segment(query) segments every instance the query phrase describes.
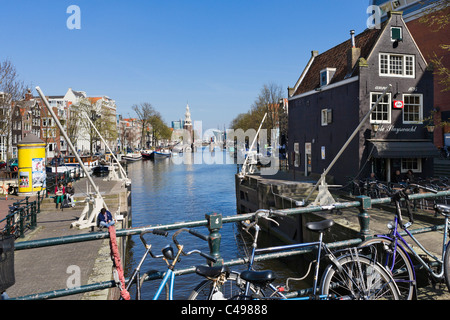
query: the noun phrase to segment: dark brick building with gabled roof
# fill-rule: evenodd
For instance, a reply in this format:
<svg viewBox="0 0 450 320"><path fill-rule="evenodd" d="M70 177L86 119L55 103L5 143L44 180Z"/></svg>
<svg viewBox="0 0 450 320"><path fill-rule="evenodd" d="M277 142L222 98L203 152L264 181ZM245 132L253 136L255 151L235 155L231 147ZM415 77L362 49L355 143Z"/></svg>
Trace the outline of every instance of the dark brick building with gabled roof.
<svg viewBox="0 0 450 320"><path fill-rule="evenodd" d="M336 46L321 54L313 51L309 62L294 87L289 89L289 149L291 153L290 167L297 171L320 175L325 170L387 86L392 85L391 89L361 128L329 173L336 183L346 184L348 177L367 178L371 172L375 172L379 180L390 181L395 170L400 170L405 174L410 168L418 176L427 177L433 175L433 157L439 155L426 129L427 122L423 120L430 114L433 107L433 74L403 20L401 13L392 12L388 20L384 22L380 29L369 29L356 36L352 34L349 40Z"/></svg>

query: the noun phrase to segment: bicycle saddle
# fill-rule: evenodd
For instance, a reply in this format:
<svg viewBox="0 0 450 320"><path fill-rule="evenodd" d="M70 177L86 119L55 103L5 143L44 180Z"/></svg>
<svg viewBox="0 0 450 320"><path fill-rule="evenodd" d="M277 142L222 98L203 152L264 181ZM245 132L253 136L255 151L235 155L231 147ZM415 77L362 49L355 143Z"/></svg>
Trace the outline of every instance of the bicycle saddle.
<svg viewBox="0 0 450 320"><path fill-rule="evenodd" d="M334 225L334 221L332 220L327 219L322 221L316 222L312 222L306 223L305 227L311 231L320 232L322 232L330 228Z"/></svg>
<svg viewBox="0 0 450 320"><path fill-rule="evenodd" d="M245 271L240 274L241 278L251 283L253 283L263 287L274 281L276 278L274 272L270 270L266 270L268 271Z"/></svg>
<svg viewBox="0 0 450 320"><path fill-rule="evenodd" d="M209 278L218 278L222 273L226 273L227 277L229 275L230 271L228 267L226 266L217 266L213 267L203 266L197 266L195 272L199 275Z"/></svg>

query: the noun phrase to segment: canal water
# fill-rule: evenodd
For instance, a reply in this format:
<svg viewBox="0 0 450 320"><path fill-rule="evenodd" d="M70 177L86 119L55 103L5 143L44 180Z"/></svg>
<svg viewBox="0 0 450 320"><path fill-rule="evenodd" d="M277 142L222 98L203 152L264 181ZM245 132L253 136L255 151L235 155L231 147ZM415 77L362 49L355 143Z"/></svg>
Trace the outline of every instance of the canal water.
<svg viewBox="0 0 450 320"><path fill-rule="evenodd" d="M224 217L236 214L235 185L234 177L237 171L237 166L227 151L211 153L206 149L202 149L195 154L185 155L184 160L175 158L171 159L142 160L128 165L128 174L132 182L132 227L154 226L186 221L204 220L207 213L221 213ZM226 260L244 257L247 251L245 244L250 242L251 238L247 234L241 235L239 223L226 223L220 231L222 236L220 251L222 257ZM194 273L176 277L174 299L186 299L194 287L204 279ZM129 242L128 254L125 275L129 277L139 262L144 252L144 247L138 236L132 236ZM185 245L185 251L197 249L209 253L208 243L183 232L178 239ZM156 254L161 254L161 249L173 242L171 237L174 231L170 231L167 238L150 234L146 235L147 242L152 244L152 251ZM273 269L281 279L293 275L291 270L287 269L283 262L275 261L261 263L257 265L258 269ZM166 271L166 265L164 261L148 257L141 269L141 275L150 270ZM181 269L205 263L205 259L197 255L182 257L176 268ZM161 280L145 282L142 289L142 299L151 300ZM206 227L195 228L206 236L208 232ZM246 266L236 266L234 270L243 270ZM130 290L133 299L135 294L135 290Z"/></svg>

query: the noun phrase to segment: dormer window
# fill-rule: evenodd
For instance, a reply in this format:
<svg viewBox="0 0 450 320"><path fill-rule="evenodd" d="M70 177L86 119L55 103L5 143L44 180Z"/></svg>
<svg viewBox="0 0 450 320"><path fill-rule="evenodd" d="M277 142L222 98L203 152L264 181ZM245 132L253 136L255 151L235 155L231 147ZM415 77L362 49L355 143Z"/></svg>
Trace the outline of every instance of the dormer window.
<svg viewBox="0 0 450 320"><path fill-rule="evenodd" d="M320 86L324 86L329 84L336 71L336 68L326 68L320 72Z"/></svg>

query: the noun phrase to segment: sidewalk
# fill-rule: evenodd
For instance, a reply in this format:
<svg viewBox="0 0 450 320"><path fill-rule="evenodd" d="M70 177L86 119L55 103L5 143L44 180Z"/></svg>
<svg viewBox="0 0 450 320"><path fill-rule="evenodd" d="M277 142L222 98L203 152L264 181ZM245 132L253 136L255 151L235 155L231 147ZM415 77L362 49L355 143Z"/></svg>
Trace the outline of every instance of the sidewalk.
<svg viewBox="0 0 450 320"><path fill-rule="evenodd" d="M90 241L31 249L19 250L15 252L15 275L16 283L6 291L11 298L63 289L72 286L112 280L112 262L110 257L109 238L96 241ZM56 209L53 200L49 198L45 199L41 206L41 212L37 218L37 229L27 232L24 239L17 239L16 242L59 237L89 233L91 228L81 230L70 227L72 222L77 221L84 208L82 201L87 195L87 179L84 178L74 183L77 204L74 208ZM93 178L106 202L110 211L114 213L120 208L121 213L128 210L128 204L126 200L118 200L127 190L122 181L103 181L103 178ZM58 298L63 300L98 299L107 300L108 289L101 292L95 292ZM3 216L6 206L11 204L19 198L5 200L0 197L0 209Z"/></svg>

